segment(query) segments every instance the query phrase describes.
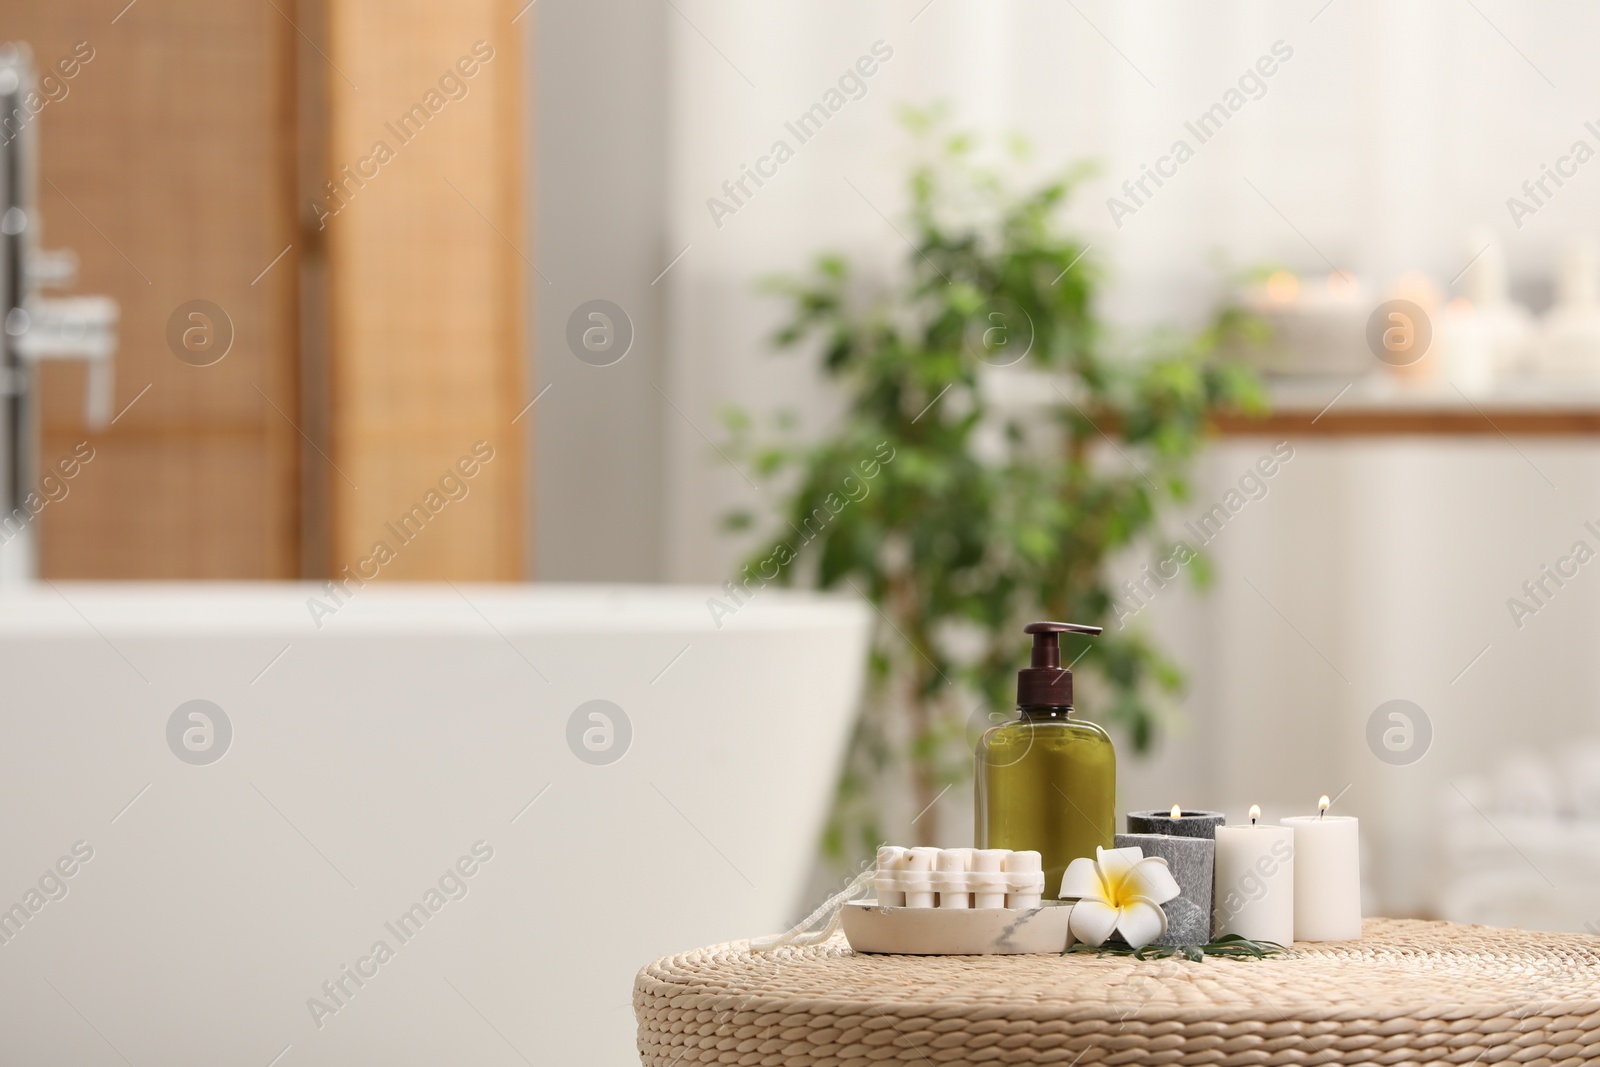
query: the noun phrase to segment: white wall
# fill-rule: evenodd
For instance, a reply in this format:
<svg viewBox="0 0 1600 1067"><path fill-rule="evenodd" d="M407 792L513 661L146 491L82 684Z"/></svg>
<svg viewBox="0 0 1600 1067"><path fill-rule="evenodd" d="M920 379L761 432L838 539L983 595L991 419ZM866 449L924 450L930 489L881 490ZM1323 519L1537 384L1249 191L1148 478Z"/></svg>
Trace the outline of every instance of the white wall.
<svg viewBox="0 0 1600 1067"><path fill-rule="evenodd" d="M660 459L665 410L654 387L664 376L662 288L650 284L667 260L661 179L667 167L666 33L670 7L609 0L541 0L524 19L533 35L531 123L535 165L533 240L524 244L541 274L529 271L528 287L536 313L534 391L550 387L528 416L535 421L533 575L546 580L650 580L663 578L661 523L664 478ZM636 333L631 351L615 365L598 368L577 360L566 344L566 319L580 304L599 297L623 307Z"/></svg>

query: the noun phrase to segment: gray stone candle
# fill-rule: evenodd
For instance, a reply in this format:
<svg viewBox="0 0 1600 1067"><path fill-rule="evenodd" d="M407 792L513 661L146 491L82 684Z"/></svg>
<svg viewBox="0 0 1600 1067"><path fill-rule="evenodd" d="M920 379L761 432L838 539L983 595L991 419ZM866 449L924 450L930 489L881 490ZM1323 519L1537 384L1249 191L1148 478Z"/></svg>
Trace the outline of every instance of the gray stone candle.
<svg viewBox="0 0 1600 1067"><path fill-rule="evenodd" d="M1161 906L1167 917L1167 932L1152 944L1164 946L1199 946L1210 942L1212 919L1211 913L1215 843L1210 837L1178 836L1164 834L1131 833L1114 835L1115 848L1139 847L1145 857L1155 856L1165 859L1181 891L1179 896Z"/></svg>
<svg viewBox="0 0 1600 1067"><path fill-rule="evenodd" d="M1180 809L1129 812L1127 816L1128 833L1133 834L1161 834L1175 836L1215 839L1217 827L1226 823L1226 818L1223 812Z"/></svg>

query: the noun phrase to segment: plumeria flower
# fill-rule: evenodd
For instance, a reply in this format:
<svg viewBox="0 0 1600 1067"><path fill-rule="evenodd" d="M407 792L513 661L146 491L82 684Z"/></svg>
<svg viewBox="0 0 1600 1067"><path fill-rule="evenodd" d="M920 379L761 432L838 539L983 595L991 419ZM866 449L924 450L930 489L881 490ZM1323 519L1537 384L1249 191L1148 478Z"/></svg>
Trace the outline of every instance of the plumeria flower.
<svg viewBox="0 0 1600 1067"><path fill-rule="evenodd" d="M1182 893L1163 857L1144 857L1140 847L1109 849L1097 848L1097 859L1082 857L1073 860L1066 869L1059 894L1062 899L1076 899L1068 922L1072 935L1085 944L1100 946L1116 931L1133 949L1141 949L1163 935L1167 928L1167 918L1160 905L1177 898Z"/></svg>

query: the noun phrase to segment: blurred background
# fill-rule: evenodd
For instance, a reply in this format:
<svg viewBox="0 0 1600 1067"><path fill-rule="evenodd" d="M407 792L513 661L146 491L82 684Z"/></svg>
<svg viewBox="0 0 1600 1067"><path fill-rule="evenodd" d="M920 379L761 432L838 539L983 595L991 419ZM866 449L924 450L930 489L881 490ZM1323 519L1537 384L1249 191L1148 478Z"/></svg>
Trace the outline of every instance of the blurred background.
<svg viewBox="0 0 1600 1067"><path fill-rule="evenodd" d="M1366 912L1594 933L1600 857L1600 667L1600 265L1600 76L1591 60L1600 13L1578 3L984 4L971 0L745 5L706 0L227 0L0 1L0 230L5 339L0 394L0 805L0 1023L22 1059L86 1063L631 1062L631 975L655 956L782 929L838 886L875 840L971 843L970 743L1000 715L1031 617L1106 625L1104 641L1076 645L1082 714L1111 728L1120 753L1119 806L1309 813L1322 793L1362 821Z"/></svg>

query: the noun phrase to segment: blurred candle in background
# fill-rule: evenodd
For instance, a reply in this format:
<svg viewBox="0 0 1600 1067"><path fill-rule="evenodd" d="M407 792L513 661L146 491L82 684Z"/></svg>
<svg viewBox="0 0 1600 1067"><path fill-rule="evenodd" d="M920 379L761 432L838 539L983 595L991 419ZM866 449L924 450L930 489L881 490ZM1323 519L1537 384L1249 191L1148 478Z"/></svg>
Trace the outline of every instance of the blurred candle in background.
<svg viewBox="0 0 1600 1067"><path fill-rule="evenodd" d="M1293 831L1296 868L1294 886L1294 938L1300 941L1339 941L1360 939L1362 933L1361 916L1359 854L1359 820L1353 817L1327 815L1330 799L1325 795L1319 799L1319 813L1315 816L1294 816L1283 820Z"/></svg>
<svg viewBox="0 0 1600 1067"><path fill-rule="evenodd" d="M1372 306L1360 279L1347 271L1336 269L1324 278L1303 277L1286 270L1276 270L1264 279L1245 286L1240 293L1241 305L1263 320L1271 339L1265 346L1249 346L1244 357L1268 373L1293 376L1360 375L1372 370L1372 359L1362 338Z"/></svg>
<svg viewBox="0 0 1600 1067"><path fill-rule="evenodd" d="M1295 937L1295 858L1294 831L1287 827L1260 823L1260 806L1251 806L1249 824L1217 826L1215 840L1215 877L1213 897L1213 938L1236 934L1249 939L1289 945Z"/></svg>

